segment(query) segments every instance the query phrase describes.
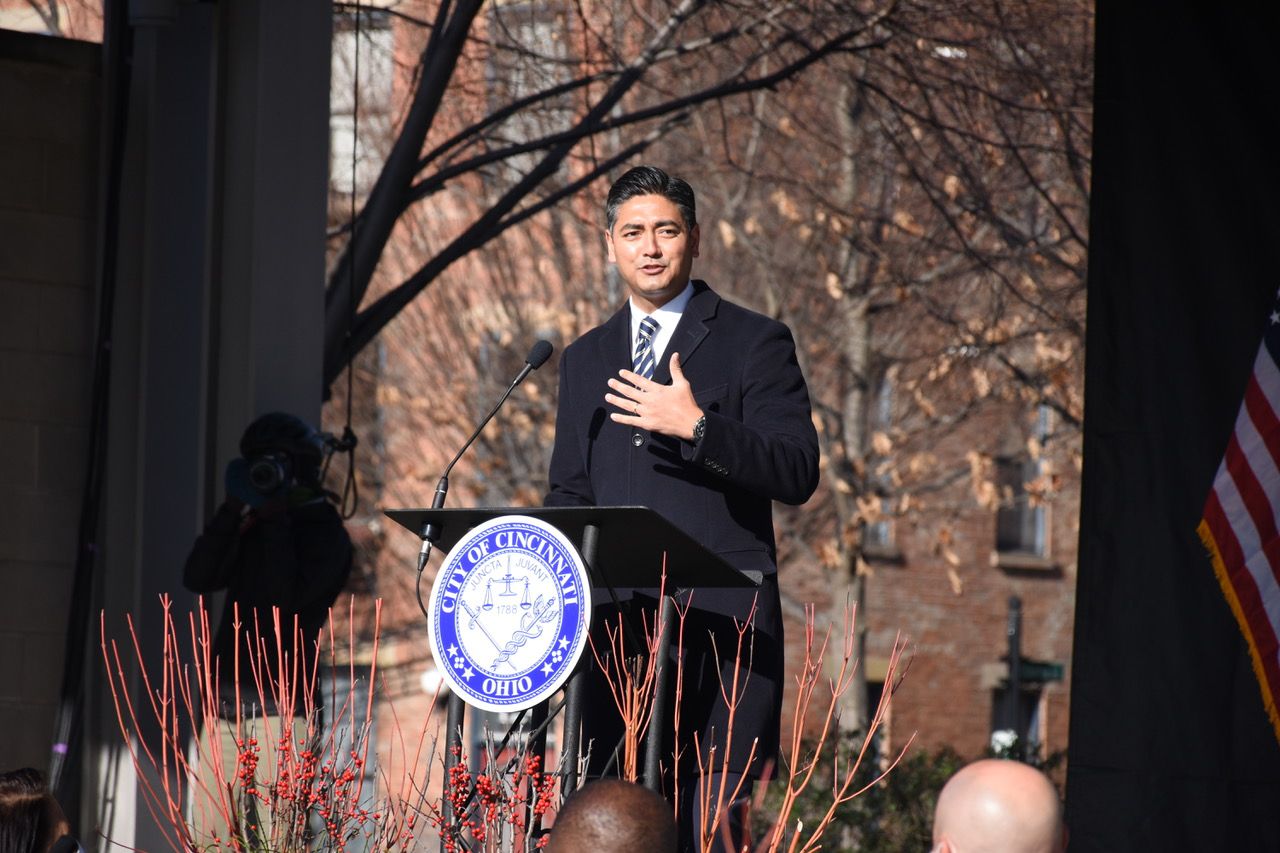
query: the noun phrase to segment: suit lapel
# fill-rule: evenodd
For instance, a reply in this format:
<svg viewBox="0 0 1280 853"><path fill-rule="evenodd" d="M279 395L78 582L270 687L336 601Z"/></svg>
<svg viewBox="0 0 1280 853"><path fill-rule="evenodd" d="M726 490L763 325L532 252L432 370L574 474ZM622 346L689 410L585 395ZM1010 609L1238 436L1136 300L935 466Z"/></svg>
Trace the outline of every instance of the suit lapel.
<svg viewBox="0 0 1280 853"><path fill-rule="evenodd" d="M661 384L670 384L671 380L669 365L671 353L678 351L682 368L688 365L697 350L710 332L720 299L703 281L694 280L694 290L659 364L655 366L653 380Z"/></svg>
<svg viewBox="0 0 1280 853"><path fill-rule="evenodd" d="M614 376L620 368L631 367L630 319L630 303L629 301L605 323L599 342L599 358L604 373L608 376Z"/></svg>

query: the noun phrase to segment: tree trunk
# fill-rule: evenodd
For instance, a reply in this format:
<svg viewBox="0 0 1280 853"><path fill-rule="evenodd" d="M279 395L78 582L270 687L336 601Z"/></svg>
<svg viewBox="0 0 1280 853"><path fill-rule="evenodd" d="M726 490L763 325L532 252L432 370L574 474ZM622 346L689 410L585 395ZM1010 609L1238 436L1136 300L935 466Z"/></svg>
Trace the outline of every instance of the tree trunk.
<svg viewBox="0 0 1280 853"><path fill-rule="evenodd" d="M857 602L855 649L858 665L850 688L841 699L841 729L846 732L864 732L868 723L865 641L867 616L865 573L859 571L861 551L861 532L856 499L865 489L867 448L866 423L868 390L870 383L870 333L866 292L870 284L863 280L866 267L858 262L851 237L842 244L835 271L840 278L842 296L837 306L844 334L843 357L849 376L849 384L842 400L842 444L847 463L842 466L851 480L852 493L838 495L836 520L840 555L834 604L842 608L846 602ZM860 177L853 151L857 128L854 120L851 87L846 82L835 99L836 125L845 149L837 198L843 209L852 210L857 198Z"/></svg>

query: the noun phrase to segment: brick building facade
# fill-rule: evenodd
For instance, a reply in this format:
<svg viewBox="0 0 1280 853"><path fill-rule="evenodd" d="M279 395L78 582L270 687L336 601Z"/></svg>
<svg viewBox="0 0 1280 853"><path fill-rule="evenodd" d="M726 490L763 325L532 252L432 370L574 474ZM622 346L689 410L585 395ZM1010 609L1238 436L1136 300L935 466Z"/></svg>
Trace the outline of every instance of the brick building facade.
<svg viewBox="0 0 1280 853"><path fill-rule="evenodd" d="M1010 599L1017 596L1021 609L1020 695L1013 725L1045 755L1066 749L1080 457L1079 425L1061 422L1035 399L1008 388L934 396L933 426L914 432L897 421L919 416L909 393L887 408L882 426L906 454L921 458L938 480L860 531L860 561L866 582L860 624L866 632L866 674L874 695L899 631L914 657L894 702L886 744L898 746L914 735L917 750L949 745L968 757L982 753L996 729L1006 728ZM549 337L559 348L612 312L622 297L598 249L596 188L567 203L567 214L548 213L456 265L385 331L376 351L358 361L357 415L374 444L362 471L370 507L429 505L436 477L458 446L535 336ZM554 409L555 371L551 363L530 379L455 471L450 503L533 505L540 497ZM409 572L417 542L367 508L353 522L376 593L388 601L382 654L401 720L427 710L423 684L434 684ZM805 603L815 603L820 625L836 623L850 578L836 575L814 530L827 526L825 490L835 489L828 469L818 496L801 509L779 508L778 521L790 656L796 665ZM740 213L747 226L734 243L731 223L706 221L699 267L723 293L759 310L770 310L789 295L760 289L752 279L717 278L716 270L742 270L741 243L749 233L793 234L799 229L791 212L754 208ZM436 196L420 217L407 217L381 271L393 285L480 208L492 187L463 179ZM418 37L385 19L375 24L389 29L369 39L361 66L387 68L385 104L409 81L392 70L413 68ZM687 138L663 150L673 169L694 176L717 173L693 140ZM344 221L351 167L334 168L332 223ZM808 377L817 396L827 396L835 376L816 368ZM921 324L927 344L948 349L948 331ZM909 310L886 335L917 333ZM793 323L802 348L824 334ZM461 113L440 123L442 138L469 118ZM483 63L462 69L460 89L472 85ZM335 427L343 404L341 389L327 416ZM1061 382L1079 395L1080 376L1068 373ZM968 412L956 427L937 427L962 409ZM779 207L776 191L764 190L764 208ZM353 145L347 141L332 147L348 158ZM344 118L335 124L335 134L351 133Z"/></svg>

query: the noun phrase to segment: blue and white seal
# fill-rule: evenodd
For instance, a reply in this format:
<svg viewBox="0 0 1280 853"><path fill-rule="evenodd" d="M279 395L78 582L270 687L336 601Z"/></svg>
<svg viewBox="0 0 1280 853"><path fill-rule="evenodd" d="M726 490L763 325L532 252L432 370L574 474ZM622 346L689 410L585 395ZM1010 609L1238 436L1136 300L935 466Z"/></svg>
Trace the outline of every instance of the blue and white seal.
<svg viewBox="0 0 1280 853"><path fill-rule="evenodd" d="M552 696L571 675L586 645L591 610L590 587L586 567L573 544L553 526L529 516L510 515L491 519L468 532L449 553L436 578L427 611L431 650L448 685L471 706L491 711L519 711Z"/></svg>

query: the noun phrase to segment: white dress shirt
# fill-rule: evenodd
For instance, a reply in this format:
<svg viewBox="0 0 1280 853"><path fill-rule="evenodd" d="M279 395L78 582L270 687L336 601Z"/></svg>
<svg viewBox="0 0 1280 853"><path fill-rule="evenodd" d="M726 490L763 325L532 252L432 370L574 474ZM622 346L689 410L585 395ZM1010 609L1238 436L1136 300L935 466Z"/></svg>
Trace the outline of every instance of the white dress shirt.
<svg viewBox="0 0 1280 853"><path fill-rule="evenodd" d="M643 313L632 297L631 302L631 340L633 364L640 323L647 316L652 316L659 326L651 347L655 356L655 370L667 360L666 348L683 313L692 295L693 289L691 280L681 293L656 310L651 315Z"/></svg>

